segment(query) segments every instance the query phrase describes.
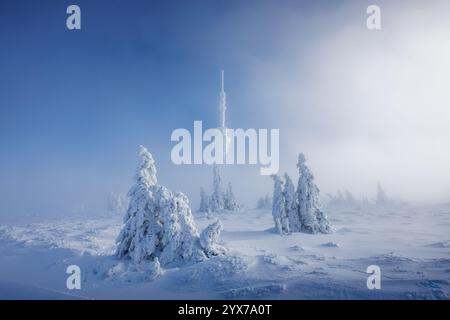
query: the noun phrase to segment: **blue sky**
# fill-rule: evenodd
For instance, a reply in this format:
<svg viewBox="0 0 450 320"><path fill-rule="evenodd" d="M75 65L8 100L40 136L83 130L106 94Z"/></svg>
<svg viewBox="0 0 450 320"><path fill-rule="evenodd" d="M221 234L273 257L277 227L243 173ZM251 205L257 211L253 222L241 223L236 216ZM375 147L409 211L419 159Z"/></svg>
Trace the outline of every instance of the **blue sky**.
<svg viewBox="0 0 450 320"><path fill-rule="evenodd" d="M148 145L159 165L160 181L175 189L185 191L196 201L198 186L209 182L209 168L178 168L170 164L170 133L176 128L192 128L193 120L203 120L208 127L216 124L220 69L225 69L229 105L228 120L234 127L281 128L283 170L294 172L295 154L306 149L316 164L317 177L327 191L333 192L340 188L368 191L383 176L389 177L401 159L394 163L390 172L381 169L387 158L377 168L375 175L368 175L365 185L341 175L333 179L332 166L321 161L326 150L346 150L341 146L356 137L366 136L367 125L354 136L348 136L348 125L353 123L346 108L348 97L335 98L337 110L345 109L341 114L331 115L320 106L333 104L324 100L320 88L326 88L330 96L342 88L330 89L322 79L333 79L332 86L341 81L318 67L333 61L327 70L341 69L356 75L360 66L349 65L347 61L370 58L364 50L358 54L361 33L382 44L371 44L377 50L384 48L401 58L405 53L389 47L398 38L403 39L404 26L392 21L408 21L408 12L415 14L414 6L396 5L386 15L386 25L394 33L367 34L365 28L365 8L369 2L359 1L164 1L17 1L0 2L0 191L2 195L0 214L24 214L33 211L40 214L67 214L84 207L97 212L103 209L106 195L111 191L124 192L128 189L136 162L138 144ZM80 5L82 13L82 31L68 31L65 25L68 4ZM256 176L252 183L262 185L250 198L252 202L262 192L270 192L270 182ZM230 173L230 178L239 190L247 189L251 184L242 183ZM427 19L439 21L442 16L436 17L440 7L429 9ZM401 186L391 181L391 189L401 190ZM354 56L342 48L356 48ZM299 147L286 150L293 142L300 143ZM419 162L409 170L415 171L425 162ZM448 171L433 176L447 178ZM389 19L393 12L400 15L398 19ZM298 97L295 93L307 91L308 95ZM377 138L381 127L373 127ZM247 175L252 176L258 171L255 167ZM367 140L357 142L365 148ZM298 106L293 116L291 105ZM317 103L318 108L304 109ZM339 161L347 163L343 154ZM389 63L380 57L381 64ZM408 34L416 33L414 27ZM440 155L444 163L446 155Z"/></svg>
<svg viewBox="0 0 450 320"><path fill-rule="evenodd" d="M2 49L0 53L0 84L2 91L0 98L1 188L6 196L0 208L1 212L12 211L23 213L30 211L69 211L76 201L92 203L91 194L101 197L109 190L126 189L135 163L137 146L142 143L148 146L160 162L168 162L171 130L180 127L192 127L193 120L202 120L209 126L215 125L219 69L225 69L230 103L236 102L244 91L245 73L248 60L269 58L271 49L267 44L267 37L276 45L278 19L284 18L270 15L266 8L275 7L273 2L253 1L77 1L82 13L82 31L68 31L65 26L67 1L20 1L1 2L0 37ZM244 123L253 114L239 105L239 116L236 109L230 107L228 116L238 118ZM283 6L307 7L298 2L286 2ZM254 14L260 21L251 21Z"/></svg>

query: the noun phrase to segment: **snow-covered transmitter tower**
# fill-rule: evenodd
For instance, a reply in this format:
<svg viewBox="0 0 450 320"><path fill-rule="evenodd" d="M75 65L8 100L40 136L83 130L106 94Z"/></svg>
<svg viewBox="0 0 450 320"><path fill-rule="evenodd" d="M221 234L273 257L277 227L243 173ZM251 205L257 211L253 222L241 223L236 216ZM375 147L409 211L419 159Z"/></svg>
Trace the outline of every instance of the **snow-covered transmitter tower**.
<svg viewBox="0 0 450 320"><path fill-rule="evenodd" d="M219 103L219 127L221 128L225 128L226 118L226 108L227 110L226 101L226 94L224 88L224 70L221 70L221 88L219 96L220 100Z"/></svg>
<svg viewBox="0 0 450 320"><path fill-rule="evenodd" d="M219 95L219 106L218 110L219 114L219 129L221 130L224 137L224 149L226 155L229 151L231 143L231 137L227 131L226 122L226 111L227 107L226 100L226 94L224 88L224 70L221 70L221 89Z"/></svg>

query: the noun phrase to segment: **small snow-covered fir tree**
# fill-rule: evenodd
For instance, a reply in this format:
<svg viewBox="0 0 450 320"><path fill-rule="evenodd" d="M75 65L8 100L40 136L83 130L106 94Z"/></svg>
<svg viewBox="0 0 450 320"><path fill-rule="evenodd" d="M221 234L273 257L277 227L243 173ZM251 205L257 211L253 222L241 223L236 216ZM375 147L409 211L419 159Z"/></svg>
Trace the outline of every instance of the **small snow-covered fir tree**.
<svg viewBox="0 0 450 320"><path fill-rule="evenodd" d="M278 175L271 175L274 182L273 203L272 214L277 231L281 234L285 234L289 233L289 226L288 217L286 216L285 205L285 201L282 188L283 183Z"/></svg>
<svg viewBox="0 0 450 320"><path fill-rule="evenodd" d="M345 201L348 206L357 206L358 204L358 202L351 192L348 190L346 190L345 193Z"/></svg>
<svg viewBox="0 0 450 320"><path fill-rule="evenodd" d="M271 209L272 207L272 200L270 196L268 195L267 194L264 198L264 208L267 209Z"/></svg>
<svg viewBox="0 0 450 320"><path fill-rule="evenodd" d="M285 173L285 182L283 191L285 210L289 223L289 232L301 232L301 226L300 219L298 213L296 201L295 188L293 183L291 179L287 173Z"/></svg>
<svg viewBox="0 0 450 320"><path fill-rule="evenodd" d="M260 197L259 199L258 197L256 208L259 209L264 209L264 197Z"/></svg>
<svg viewBox="0 0 450 320"><path fill-rule="evenodd" d="M162 248L159 259L162 265L178 261L182 262L187 261L192 261L197 262L205 259L205 252L199 246L199 236L189 204L187 196L180 192L174 194L165 187L160 186L158 194L161 194L159 204L155 209L162 213L160 222L164 228L160 238Z"/></svg>
<svg viewBox="0 0 450 320"><path fill-rule="evenodd" d="M320 208L319 199L319 190L314 181L314 176L306 164L306 159L303 154L299 154L298 162L297 166L299 170L299 178L297 192L297 198L298 212L300 219L302 231L315 234L316 233L328 233L332 231L326 216Z"/></svg>
<svg viewBox="0 0 450 320"><path fill-rule="evenodd" d="M224 207L224 202L222 189L221 184L222 180L217 165L214 165L213 170L213 193L211 194L210 201L209 209L214 212L219 212L223 211Z"/></svg>
<svg viewBox="0 0 450 320"><path fill-rule="evenodd" d="M128 193L129 203L123 227L117 239L117 248L116 255L120 258L129 258L136 264L149 260L154 261L158 260L163 266L172 263L181 263L189 261L196 262L207 259L207 253L201 246L198 232L189 205L187 197L181 193L174 193L163 186L157 185L155 161L148 150L141 146L140 151L141 161L138 168L134 184Z"/></svg>
<svg viewBox="0 0 450 320"><path fill-rule="evenodd" d="M329 199L328 205L335 206L342 206L347 207L360 208L363 203L363 199L358 199L355 197L353 195L349 190L345 190L345 195L340 191L339 190L335 196L328 194L326 195L330 198Z"/></svg>
<svg viewBox="0 0 450 320"><path fill-rule="evenodd" d="M219 237L223 227L219 219L216 222L206 227L203 231L200 236L200 243L206 252L208 257L227 253L226 252L226 249L218 243Z"/></svg>
<svg viewBox="0 0 450 320"><path fill-rule="evenodd" d="M366 197L368 196L362 196L361 203L362 206L365 207L370 206L371 204L368 198Z"/></svg>
<svg viewBox="0 0 450 320"><path fill-rule="evenodd" d="M200 207L198 211L201 212L205 213L209 212L209 198L205 191L203 187L201 187L200 190Z"/></svg>
<svg viewBox="0 0 450 320"><path fill-rule="evenodd" d="M337 196L337 204L341 205L345 205L345 198L342 192L342 191L339 190Z"/></svg>
<svg viewBox="0 0 450 320"><path fill-rule="evenodd" d="M264 209L271 210L272 208L272 201L269 195L265 195L267 196L261 197L257 200L257 209Z"/></svg>
<svg viewBox="0 0 450 320"><path fill-rule="evenodd" d="M230 211L237 211L239 208L237 201L233 192L231 183L229 183L225 194L224 195L224 209Z"/></svg>
<svg viewBox="0 0 450 320"><path fill-rule="evenodd" d="M382 187L380 183L378 183L377 188L377 193L375 203L376 205L381 206L387 205L391 203L391 201Z"/></svg>

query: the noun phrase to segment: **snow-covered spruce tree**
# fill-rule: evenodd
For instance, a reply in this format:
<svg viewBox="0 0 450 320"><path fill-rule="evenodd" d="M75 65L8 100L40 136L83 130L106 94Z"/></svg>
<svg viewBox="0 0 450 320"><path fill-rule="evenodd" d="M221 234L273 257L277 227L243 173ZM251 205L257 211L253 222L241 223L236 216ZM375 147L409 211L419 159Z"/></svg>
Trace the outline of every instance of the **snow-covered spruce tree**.
<svg viewBox="0 0 450 320"><path fill-rule="evenodd" d="M201 246L198 232L189 205L187 197L181 193L174 193L168 189L157 184L155 162L147 149L141 146L140 152L141 161L138 167L134 184L128 193L129 205L124 221L124 225L117 239L117 248L116 255L120 258L129 258L136 264L147 260L158 261L163 265L171 263L196 262L205 260L207 256L206 250Z"/></svg>
<svg viewBox="0 0 450 320"><path fill-rule="evenodd" d="M261 197L259 198L257 202L257 209L266 209L271 210L272 208L272 201L269 195L265 195L267 196Z"/></svg>
<svg viewBox="0 0 450 320"><path fill-rule="evenodd" d="M213 170L213 193L211 194L210 201L209 209L213 212L219 212L223 211L224 207L224 202L221 184L221 178L217 165L214 165Z"/></svg>
<svg viewBox="0 0 450 320"><path fill-rule="evenodd" d="M209 198L205 191L203 187L201 187L200 190L200 206L198 211L201 212L205 213L209 212Z"/></svg>
<svg viewBox="0 0 450 320"><path fill-rule="evenodd" d="M289 232L301 232L301 227L300 218L298 212L296 200L295 189L294 185L291 179L287 173L285 173L285 182L283 191L285 210L289 223Z"/></svg>
<svg viewBox="0 0 450 320"><path fill-rule="evenodd" d="M285 205L285 201L282 188L283 183L278 175L271 175L274 182L273 203L272 214L277 231L281 234L289 234L289 223L287 215L286 217Z"/></svg>
<svg viewBox="0 0 450 320"><path fill-rule="evenodd" d="M265 205L264 201L264 197L260 197L259 199L258 197L256 208L259 209L264 209L264 205Z"/></svg>
<svg viewBox="0 0 450 320"><path fill-rule="evenodd" d="M264 208L267 209L271 209L272 207L272 200L270 196L268 195L267 194L264 198Z"/></svg>
<svg viewBox="0 0 450 320"><path fill-rule="evenodd" d="M202 246L205 250L208 256L215 256L226 253L226 248L218 244L219 237L223 227L219 219L216 222L206 227L202 232L200 236L200 242Z"/></svg>
<svg viewBox="0 0 450 320"><path fill-rule="evenodd" d="M299 178L297 192L297 198L298 212L300 219L302 231L315 234L318 233L331 233L331 228L325 214L321 211L318 197L319 195L319 190L314 181L314 177L310 170L306 164L306 159L302 153L299 155L297 167L298 167L300 176Z"/></svg>
<svg viewBox="0 0 450 320"><path fill-rule="evenodd" d="M237 201L233 192L231 183L229 183L225 194L224 197L224 209L230 211L236 212L239 208Z"/></svg>
<svg viewBox="0 0 450 320"><path fill-rule="evenodd" d="M377 188L377 193L375 203L378 206L382 206L391 204L391 201L382 187L380 183L378 183Z"/></svg>
<svg viewBox="0 0 450 320"><path fill-rule="evenodd" d="M346 190L345 193L345 201L348 206L357 206L358 204L358 202L351 192L348 190Z"/></svg>

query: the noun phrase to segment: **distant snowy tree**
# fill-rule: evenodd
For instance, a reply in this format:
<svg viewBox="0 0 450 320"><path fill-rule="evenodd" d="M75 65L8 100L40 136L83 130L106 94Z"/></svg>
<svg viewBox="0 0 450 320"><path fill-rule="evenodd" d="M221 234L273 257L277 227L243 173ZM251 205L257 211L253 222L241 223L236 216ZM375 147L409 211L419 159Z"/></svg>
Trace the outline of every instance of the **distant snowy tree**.
<svg viewBox="0 0 450 320"><path fill-rule="evenodd" d="M155 261L157 257L162 266L171 263L182 263L188 261L202 261L207 258L207 254L201 246L198 232L189 205L187 197L181 193L174 193L168 189L157 184L155 163L152 156L142 145L140 151L141 161L138 167L134 183L128 194L129 204L123 227L117 239L117 249L116 253L119 258L129 258L137 264L147 260Z"/></svg>
<svg viewBox="0 0 450 320"><path fill-rule="evenodd" d="M270 196L268 195L267 194L264 198L264 208L267 209L271 209L272 207L272 200Z"/></svg>
<svg viewBox="0 0 450 320"><path fill-rule="evenodd" d="M256 208L259 209L264 209L264 197L260 197L259 199L258 197Z"/></svg>
<svg viewBox="0 0 450 320"><path fill-rule="evenodd" d="M265 195L267 196L261 197L257 200L257 209L262 209L271 210L272 208L272 201L270 196L269 195Z"/></svg>
<svg viewBox="0 0 450 320"><path fill-rule="evenodd" d="M224 209L230 211L237 211L239 208L237 201L233 192L231 183L229 183L225 194L224 195Z"/></svg>
<svg viewBox="0 0 450 320"><path fill-rule="evenodd" d="M363 196L361 199L361 205L366 207L372 204L370 202L369 200L366 196Z"/></svg>
<svg viewBox="0 0 450 320"><path fill-rule="evenodd" d="M278 175L271 175L274 182L273 203L272 214L276 228L280 234L285 234L289 233L289 223L288 218L286 214L285 207L285 201L282 188L283 183Z"/></svg>
<svg viewBox="0 0 450 320"><path fill-rule="evenodd" d="M301 225L296 202L295 188L293 183L291 179L287 173L285 173L285 182L283 191L285 210L289 223L289 232L301 232Z"/></svg>
<svg viewBox="0 0 450 320"><path fill-rule="evenodd" d="M205 191L203 187L201 187L200 190L200 207L198 211L201 212L205 213L209 212L209 198Z"/></svg>
<svg viewBox="0 0 450 320"><path fill-rule="evenodd" d="M345 193L345 201L348 206L357 206L358 204L358 202L349 190L346 190Z"/></svg>
<svg viewBox="0 0 450 320"><path fill-rule="evenodd" d="M336 205L338 204L337 199L335 196L329 193L327 193L326 196L328 197L328 201L327 204L330 205Z"/></svg>
<svg viewBox="0 0 450 320"><path fill-rule="evenodd" d="M122 215L126 212L128 204L127 197L123 194L117 194L113 192L111 192L108 197L107 202L107 211L109 215Z"/></svg>
<svg viewBox="0 0 450 320"><path fill-rule="evenodd" d="M314 181L314 177L310 170L306 164L306 160L303 154L300 154L298 159L299 179L297 191L297 197L298 211L300 218L302 230L309 233L327 233L331 232L331 228L325 214L321 211L319 203L319 190Z"/></svg>
<svg viewBox="0 0 450 320"><path fill-rule="evenodd" d="M221 178L217 165L214 165L213 170L213 192L210 198L210 205L209 207L211 211L215 212L219 212L223 211L224 207L224 202L221 184L222 181Z"/></svg>
<svg viewBox="0 0 450 320"><path fill-rule="evenodd" d="M226 253L226 249L218 243L219 237L223 227L219 219L215 222L204 229L200 236L200 243L202 247L207 253L208 257L215 256Z"/></svg>
<svg viewBox="0 0 450 320"><path fill-rule="evenodd" d="M344 194L340 191L338 191L336 196L335 196L328 194L326 195L330 198L329 199L328 205L334 206L338 206L351 207L356 209L360 209L362 205L363 206L366 206L370 204L368 200L364 197L359 198L354 197L352 193L348 190L345 191L345 197Z"/></svg>
<svg viewBox="0 0 450 320"><path fill-rule="evenodd" d="M345 198L342 192L339 189L337 196L337 204L344 205L345 203Z"/></svg>
<svg viewBox="0 0 450 320"><path fill-rule="evenodd" d="M377 188L377 192L376 199L375 201L376 205L386 205L390 204L391 201L382 187L380 183L378 183Z"/></svg>
<svg viewBox="0 0 450 320"><path fill-rule="evenodd" d="M355 209L359 209L373 205L366 196L362 196L358 198L354 196L353 195L349 190L345 190L345 197L344 194L340 191L339 190L335 196L328 194L327 195L329 198L327 205L332 206L341 206L343 207Z"/></svg>

